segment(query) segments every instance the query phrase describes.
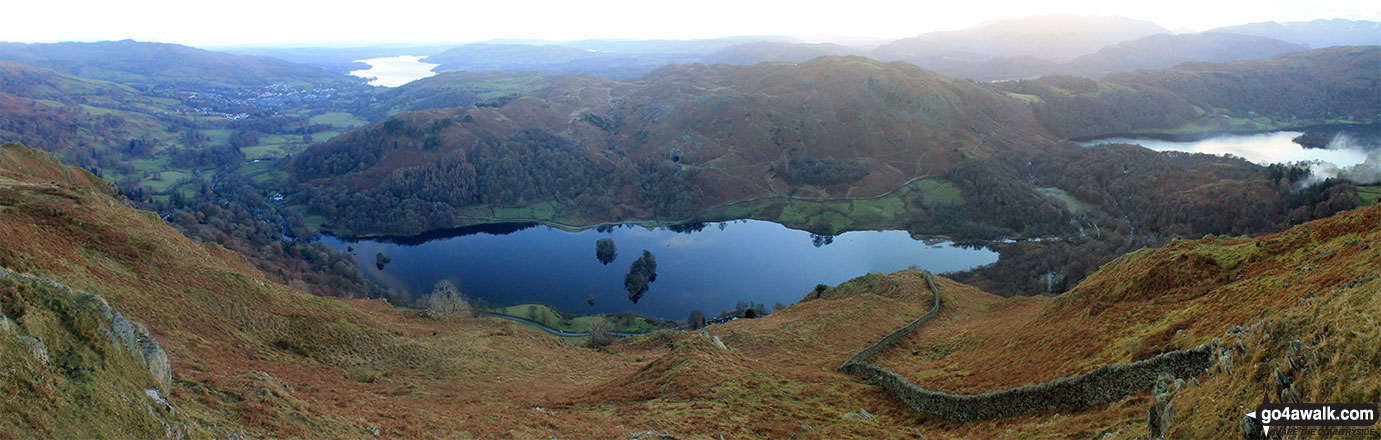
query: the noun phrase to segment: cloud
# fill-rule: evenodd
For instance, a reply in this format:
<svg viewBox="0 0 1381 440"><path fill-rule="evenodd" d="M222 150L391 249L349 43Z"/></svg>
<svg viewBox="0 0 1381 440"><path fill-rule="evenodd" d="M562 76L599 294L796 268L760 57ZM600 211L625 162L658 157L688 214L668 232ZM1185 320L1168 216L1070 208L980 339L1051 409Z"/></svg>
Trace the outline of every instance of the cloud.
<svg viewBox="0 0 1381 440"><path fill-rule="evenodd" d="M1344 134L1339 134L1329 143L1328 150L1364 150L1369 152L1363 162L1352 166L1340 167L1324 162L1315 162L1310 165L1311 176L1306 185L1321 181L1328 178L1344 178L1359 184L1374 184L1381 183L1381 146L1364 142Z"/></svg>

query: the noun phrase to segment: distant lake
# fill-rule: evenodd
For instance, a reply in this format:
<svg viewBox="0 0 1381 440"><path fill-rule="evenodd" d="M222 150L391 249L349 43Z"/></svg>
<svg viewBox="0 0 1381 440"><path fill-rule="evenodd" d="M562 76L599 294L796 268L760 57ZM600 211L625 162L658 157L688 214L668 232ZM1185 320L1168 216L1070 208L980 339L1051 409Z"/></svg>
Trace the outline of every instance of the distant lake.
<svg viewBox="0 0 1381 440"><path fill-rule="evenodd" d="M1303 132L1289 131L1274 132L1251 134L1224 134L1197 140L1168 140L1149 138L1135 138L1125 137L1098 139L1080 143L1086 146L1113 143L1137 144L1156 151L1176 151L1213 154L1218 155L1231 154L1259 164L1284 163L1307 161L1324 161L1343 168L1365 162L1368 154L1378 148L1373 137L1363 142L1360 138L1344 134L1336 137L1328 149L1316 149L1306 148L1292 141Z"/></svg>
<svg viewBox="0 0 1381 440"><path fill-rule="evenodd" d="M358 60L356 61L371 65L369 69L351 71L350 75L366 78L376 78L369 83L377 86L396 87L418 79L425 78L436 74L430 70L439 65L421 62L425 56L396 56Z"/></svg>
<svg viewBox="0 0 1381 440"><path fill-rule="evenodd" d="M834 285L871 272L890 272L914 266L937 273L964 270L996 262L998 255L990 250L919 241L903 231L858 231L841 234L826 243L824 238L766 221L741 220L722 223L711 223L696 231L678 232L666 228L618 227L603 231L587 230L574 232L529 224L488 225L451 231L443 235L400 240L348 240L324 235L321 242L341 252L349 247L366 276L384 286L414 297L427 293L438 280L450 280L471 298L481 299L497 306L542 302L575 314L633 312L646 316L683 320L696 308L711 316L733 308L738 300L768 304L796 302L818 283ZM644 249L654 253L657 265L656 279L636 304L629 300L622 279ZM602 264L596 257L596 239L613 238L618 254L610 264ZM375 259L380 251L393 260L378 270ZM595 295L594 307L585 302L588 295Z"/></svg>

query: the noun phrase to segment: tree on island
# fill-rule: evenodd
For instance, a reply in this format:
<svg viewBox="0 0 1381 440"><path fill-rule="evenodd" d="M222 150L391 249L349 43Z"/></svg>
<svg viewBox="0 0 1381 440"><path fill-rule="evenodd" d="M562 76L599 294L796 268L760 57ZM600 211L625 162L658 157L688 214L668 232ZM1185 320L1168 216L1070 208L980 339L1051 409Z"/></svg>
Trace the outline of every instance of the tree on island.
<svg viewBox="0 0 1381 440"><path fill-rule="evenodd" d="M591 294L587 296L586 301L589 305L589 306L593 307L595 304L596 300L595 299L595 295Z"/></svg>
<svg viewBox="0 0 1381 440"><path fill-rule="evenodd" d="M381 252L376 253L376 265L379 270L383 270L386 265L392 262L392 258L388 256Z"/></svg>
<svg viewBox="0 0 1381 440"><path fill-rule="evenodd" d="M610 238L602 238L597 240L596 245L596 255L598 260L605 265L609 264L616 259L616 249L614 241Z"/></svg>
<svg viewBox="0 0 1381 440"><path fill-rule="evenodd" d="M641 257L634 261L631 265L628 273L625 278L625 286L628 292L628 296L631 301L636 304L648 288L648 285L656 279L656 263L654 255L645 249Z"/></svg>

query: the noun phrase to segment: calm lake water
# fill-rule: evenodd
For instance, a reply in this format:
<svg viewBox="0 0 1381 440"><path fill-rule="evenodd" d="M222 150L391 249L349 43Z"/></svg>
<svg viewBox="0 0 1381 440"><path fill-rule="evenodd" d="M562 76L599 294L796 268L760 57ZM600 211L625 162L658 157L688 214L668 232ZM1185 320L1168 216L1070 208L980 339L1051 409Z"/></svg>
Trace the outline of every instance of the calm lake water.
<svg viewBox="0 0 1381 440"><path fill-rule="evenodd" d="M396 56L391 57L365 59L356 61L371 65L370 69L351 71L350 75L366 78L376 78L369 83L377 86L396 87L418 79L425 78L436 74L430 70L438 65L419 61L426 56Z"/></svg>
<svg viewBox="0 0 1381 440"><path fill-rule="evenodd" d="M840 234L826 244L810 234L765 221L742 220L733 222L706 224L702 230L685 233L662 228L620 227L605 231L587 230L574 232L534 225L490 225L451 231L444 237L422 237L405 240L348 240L324 235L321 242L343 252L350 246L365 275L386 287L415 296L429 292L436 282L449 279L471 298L482 299L496 306L541 302L575 314L633 312L646 316L683 320L696 308L711 316L733 308L738 301L793 304L818 283L833 285L870 272L889 272L913 266L935 272L959 271L995 262L998 254L987 249L959 248L947 243L930 244L913 239L905 231L859 231ZM656 279L636 304L629 300L622 283L625 275L644 249L654 253L657 265ZM617 258L606 266L596 258L596 239L613 238L617 251ZM380 271L374 258L380 251L393 259ZM585 302L588 295L596 297L594 307Z"/></svg>
<svg viewBox="0 0 1381 440"><path fill-rule="evenodd" d="M1282 131L1256 134L1228 134L1190 141L1176 141L1146 138L1111 138L1082 142L1086 146L1111 143L1138 144L1155 151L1179 151L1221 155L1230 154L1261 164L1319 161L1327 162L1339 167L1346 167L1359 164L1367 160L1369 151L1378 148L1367 141L1358 141L1349 136L1338 136L1328 149L1309 149L1292 142L1302 132Z"/></svg>

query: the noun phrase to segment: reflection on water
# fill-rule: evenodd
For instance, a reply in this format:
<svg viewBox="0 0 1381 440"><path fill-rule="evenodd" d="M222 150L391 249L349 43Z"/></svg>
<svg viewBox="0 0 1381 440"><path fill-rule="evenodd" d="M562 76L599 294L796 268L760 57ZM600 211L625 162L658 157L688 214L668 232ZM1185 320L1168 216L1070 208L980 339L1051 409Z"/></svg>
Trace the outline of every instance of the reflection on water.
<svg viewBox="0 0 1381 440"><path fill-rule="evenodd" d="M695 308L711 315L730 309L740 300L767 304L795 302L818 283L833 285L870 272L890 272L913 266L937 272L965 270L997 261L997 254L986 249L958 247L946 242L935 246L911 238L905 231L853 231L830 238L790 229L771 222L743 221L673 228L613 227L571 232L544 226L504 225L454 230L422 240L371 240L349 241L325 235L321 242L341 251L351 250L365 274L380 284L414 297L426 293L439 280L449 280L469 296L502 306L526 303L546 303L571 313L612 313L631 311L642 315L682 320ZM656 280L636 304L630 302L623 282L631 264L647 249L656 258ZM597 239L612 239L615 250L605 265L597 252ZM374 260L377 253L386 254L392 261L379 271Z"/></svg>
<svg viewBox="0 0 1381 440"><path fill-rule="evenodd" d="M369 84L378 86L396 87L418 79L425 78L435 74L430 70L439 65L421 62L425 56L396 56L390 57L356 60L371 65L369 69L351 71L350 75L366 78L374 78Z"/></svg>
<svg viewBox="0 0 1381 440"><path fill-rule="evenodd" d="M1324 161L1340 167L1345 167L1360 164L1367 159L1368 149L1375 149L1376 145L1363 145L1346 136L1338 136L1328 149L1307 149L1292 141L1302 132L1283 131L1270 133L1222 135L1195 141L1175 141L1141 138L1112 138L1083 142L1085 146L1114 143L1138 144L1155 151L1179 151L1222 155L1229 154L1261 164Z"/></svg>

